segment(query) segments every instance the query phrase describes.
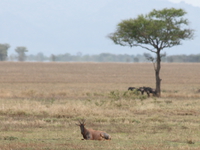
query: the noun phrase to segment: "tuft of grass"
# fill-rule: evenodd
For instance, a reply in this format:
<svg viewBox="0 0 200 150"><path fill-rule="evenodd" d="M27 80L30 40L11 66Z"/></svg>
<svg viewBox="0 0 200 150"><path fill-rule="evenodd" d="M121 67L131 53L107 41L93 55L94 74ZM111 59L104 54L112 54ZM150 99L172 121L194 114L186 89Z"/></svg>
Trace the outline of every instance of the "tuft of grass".
<svg viewBox="0 0 200 150"><path fill-rule="evenodd" d="M191 140L187 140L187 143L190 144L195 144L195 142L194 141L190 139Z"/></svg>
<svg viewBox="0 0 200 150"><path fill-rule="evenodd" d="M17 137L9 136L4 136L3 139L6 140L10 141L19 139Z"/></svg>

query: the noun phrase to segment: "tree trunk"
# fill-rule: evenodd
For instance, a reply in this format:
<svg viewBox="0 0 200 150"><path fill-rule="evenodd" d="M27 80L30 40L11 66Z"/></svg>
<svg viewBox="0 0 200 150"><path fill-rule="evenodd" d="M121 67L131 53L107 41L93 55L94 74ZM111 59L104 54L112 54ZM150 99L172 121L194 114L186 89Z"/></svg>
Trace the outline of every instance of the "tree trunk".
<svg viewBox="0 0 200 150"><path fill-rule="evenodd" d="M160 72L161 64L160 66L161 61L160 50L158 50L157 53L157 63L156 61L157 64L155 70L156 85L156 90L158 98L159 97L161 96L161 80L159 76Z"/></svg>

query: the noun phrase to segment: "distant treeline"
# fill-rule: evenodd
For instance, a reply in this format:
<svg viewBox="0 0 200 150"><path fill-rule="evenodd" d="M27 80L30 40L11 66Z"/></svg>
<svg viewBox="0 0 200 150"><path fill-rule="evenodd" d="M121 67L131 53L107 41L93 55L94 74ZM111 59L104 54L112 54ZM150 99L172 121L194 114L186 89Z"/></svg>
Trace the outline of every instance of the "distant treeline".
<svg viewBox="0 0 200 150"><path fill-rule="evenodd" d="M27 61L49 61L68 62L148 62L148 61L145 56L145 54L141 55L140 54L136 55L118 54L103 53L96 55L82 55L81 53L77 53L77 55L72 55L68 53L64 54L54 55L52 53L52 55L48 57L46 56L42 53L38 53L37 55L28 55L27 57ZM162 58L162 62L200 62L200 54L196 54L198 55L174 55L166 56Z"/></svg>
<svg viewBox="0 0 200 150"><path fill-rule="evenodd" d="M51 56L47 56L42 53L39 53L35 55L31 54L32 55L26 55L26 61L43 62L53 61L60 62L148 62L147 58L146 60L145 54L141 55L141 54L134 55L122 54L117 54L103 53L96 55L82 55L81 53L77 53L77 55L72 55L68 53L64 54L54 55L53 53ZM162 62L200 62L200 54L195 54L197 55L174 55L166 56L162 58ZM8 61L17 61L17 57L13 54L9 56Z"/></svg>
<svg viewBox="0 0 200 150"><path fill-rule="evenodd" d="M72 55L69 53L61 54L57 55L53 54L49 56L44 55L41 51L40 53L33 55L34 54L29 55L25 54L29 51L28 50L27 48L23 46L19 46L15 48L15 50L16 54L12 54L8 56L8 50L10 47L10 45L5 43L6 44L0 44L0 61L21 61L46 62L52 61L61 62L149 62L148 58L151 58L155 57L150 55L152 54L147 53L134 55L122 54L117 54L103 53L95 55L90 55L88 54L84 55L80 52L79 51L76 55ZM200 62L200 54L192 55L171 55L169 56L163 53L162 62ZM156 59L152 59L150 60L154 60Z"/></svg>

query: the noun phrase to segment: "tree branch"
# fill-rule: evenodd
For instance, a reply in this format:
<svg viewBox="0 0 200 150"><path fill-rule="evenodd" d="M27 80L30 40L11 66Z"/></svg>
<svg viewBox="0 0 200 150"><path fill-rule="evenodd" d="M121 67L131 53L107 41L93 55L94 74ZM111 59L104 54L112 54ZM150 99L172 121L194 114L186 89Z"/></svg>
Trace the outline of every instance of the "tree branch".
<svg viewBox="0 0 200 150"><path fill-rule="evenodd" d="M156 53L158 52L154 50L147 47L143 46L139 44L133 44L133 46L138 46L148 50L149 51L154 52L152 53Z"/></svg>

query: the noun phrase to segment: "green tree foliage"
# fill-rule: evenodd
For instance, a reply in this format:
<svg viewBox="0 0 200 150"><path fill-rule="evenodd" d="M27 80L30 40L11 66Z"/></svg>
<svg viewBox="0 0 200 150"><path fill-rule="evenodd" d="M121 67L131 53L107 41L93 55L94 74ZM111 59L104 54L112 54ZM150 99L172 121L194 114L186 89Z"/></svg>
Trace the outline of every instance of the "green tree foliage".
<svg viewBox="0 0 200 150"><path fill-rule="evenodd" d="M10 47L10 45L8 44L0 44L0 61L5 61L7 58L7 52Z"/></svg>
<svg viewBox="0 0 200 150"><path fill-rule="evenodd" d="M25 51L26 52L28 52L27 48L22 46L20 47L18 47L14 50L17 52L18 56L18 61L25 61L26 57Z"/></svg>
<svg viewBox="0 0 200 150"><path fill-rule="evenodd" d="M160 10L155 10L155 9L146 15L139 15L136 19L132 19L124 20L117 25L117 30L113 33L108 36L114 43L124 46L128 46L132 47L137 46L141 47L151 52L155 53L156 56L155 61L154 70L155 68L156 88L159 97L161 89L160 88L161 80L159 75L161 66L161 60L162 56L161 51L166 48L169 48L175 46L180 45L182 40L192 39L194 31L191 29L187 28L188 24L188 20L182 17L187 13L182 9L178 9L172 8L168 9L167 8Z"/></svg>

